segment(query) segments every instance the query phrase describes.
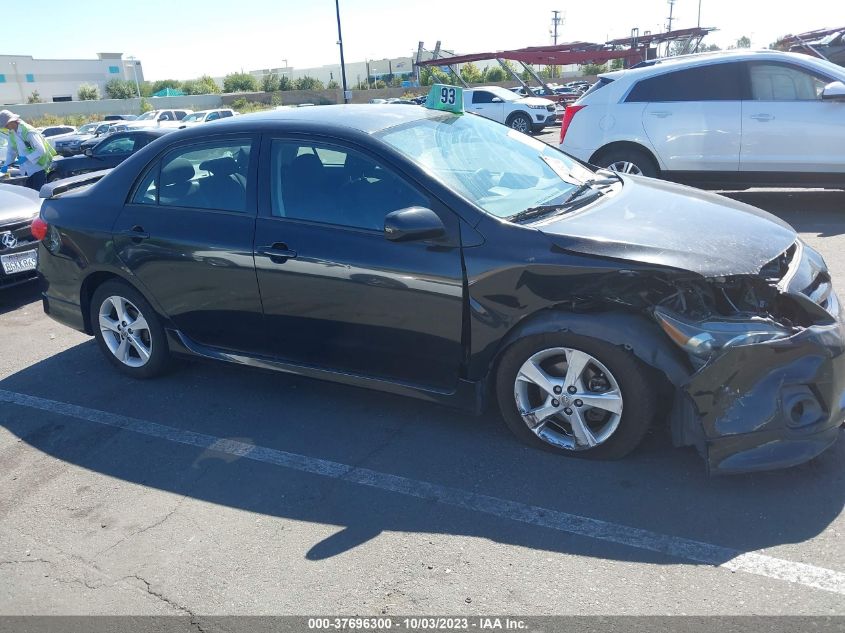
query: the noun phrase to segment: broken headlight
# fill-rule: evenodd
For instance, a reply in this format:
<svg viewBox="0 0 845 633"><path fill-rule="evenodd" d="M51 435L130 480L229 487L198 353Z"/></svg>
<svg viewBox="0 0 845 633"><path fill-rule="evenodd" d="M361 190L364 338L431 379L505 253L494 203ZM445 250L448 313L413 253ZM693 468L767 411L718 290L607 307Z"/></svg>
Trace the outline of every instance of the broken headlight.
<svg viewBox="0 0 845 633"><path fill-rule="evenodd" d="M690 321L673 312L661 307L656 307L653 312L657 322L670 339L696 359L706 360L712 357L714 353L734 346L754 344L788 337L794 333L793 329L782 326L769 319L751 316L744 318L711 318L700 321Z"/></svg>

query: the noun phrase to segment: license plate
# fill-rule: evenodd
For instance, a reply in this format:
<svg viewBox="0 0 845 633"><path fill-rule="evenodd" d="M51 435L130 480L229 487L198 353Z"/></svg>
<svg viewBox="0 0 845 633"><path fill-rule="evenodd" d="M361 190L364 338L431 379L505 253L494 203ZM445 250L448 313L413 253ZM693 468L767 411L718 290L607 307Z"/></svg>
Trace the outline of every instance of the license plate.
<svg viewBox="0 0 845 633"><path fill-rule="evenodd" d="M2 265L4 273L9 275L34 270L37 265L37 250L30 250L17 253L0 256L0 262Z"/></svg>

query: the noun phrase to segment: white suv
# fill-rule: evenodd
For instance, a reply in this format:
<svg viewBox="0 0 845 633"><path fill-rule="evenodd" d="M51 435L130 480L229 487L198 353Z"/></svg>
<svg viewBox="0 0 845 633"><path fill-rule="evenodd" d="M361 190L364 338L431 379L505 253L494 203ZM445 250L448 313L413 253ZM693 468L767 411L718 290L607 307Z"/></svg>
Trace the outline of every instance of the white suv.
<svg viewBox="0 0 845 633"><path fill-rule="evenodd" d="M161 110L152 110L142 114L137 118L133 120L124 122L128 130L152 127L171 127L176 128L181 125L180 121L193 112L191 109L163 109Z"/></svg>
<svg viewBox="0 0 845 633"><path fill-rule="evenodd" d="M845 68L809 56L772 51L708 53L660 60L639 67L600 75L597 83L565 111L561 128L560 149L587 162L625 172L663 178L708 187L767 185L845 187Z"/></svg>
<svg viewBox="0 0 845 633"><path fill-rule="evenodd" d="M546 126L551 125L556 122L555 104L550 100L537 97L522 97L509 90L500 87L490 86L463 90L464 110L480 115L506 125L524 133L538 132Z"/></svg>

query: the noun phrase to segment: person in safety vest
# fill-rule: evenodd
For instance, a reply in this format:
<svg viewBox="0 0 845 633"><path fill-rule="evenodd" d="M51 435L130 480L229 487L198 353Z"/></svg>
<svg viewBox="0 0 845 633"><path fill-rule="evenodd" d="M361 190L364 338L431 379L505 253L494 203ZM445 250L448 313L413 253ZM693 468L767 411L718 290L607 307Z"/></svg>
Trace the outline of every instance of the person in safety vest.
<svg viewBox="0 0 845 633"><path fill-rule="evenodd" d="M5 161L0 169L0 173L5 173L12 164L17 164L26 178L25 185L38 191L46 181L47 175L51 169L53 157L58 155L41 134L28 124L21 120L19 116L8 110L0 110L0 127L8 131L8 144Z"/></svg>

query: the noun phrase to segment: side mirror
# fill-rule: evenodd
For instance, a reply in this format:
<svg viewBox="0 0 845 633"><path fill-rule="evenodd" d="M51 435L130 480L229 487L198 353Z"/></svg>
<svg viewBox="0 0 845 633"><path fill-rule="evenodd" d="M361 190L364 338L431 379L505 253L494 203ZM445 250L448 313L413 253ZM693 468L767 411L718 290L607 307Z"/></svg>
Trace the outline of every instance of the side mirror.
<svg viewBox="0 0 845 633"><path fill-rule="evenodd" d="M835 81L826 85L822 93L822 99L824 100L845 101L845 84L841 81Z"/></svg>
<svg viewBox="0 0 845 633"><path fill-rule="evenodd" d="M384 227L385 236L389 241L402 242L433 239L444 236L446 231L441 219L431 209L420 207L410 207L391 212L385 216Z"/></svg>
<svg viewBox="0 0 845 633"><path fill-rule="evenodd" d="M503 103L503 101L501 98L497 97L493 97L492 99L492 103Z"/></svg>
<svg viewBox="0 0 845 633"><path fill-rule="evenodd" d="M93 149L91 148L86 148L84 151L84 155L87 157L93 157Z"/></svg>

